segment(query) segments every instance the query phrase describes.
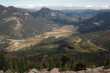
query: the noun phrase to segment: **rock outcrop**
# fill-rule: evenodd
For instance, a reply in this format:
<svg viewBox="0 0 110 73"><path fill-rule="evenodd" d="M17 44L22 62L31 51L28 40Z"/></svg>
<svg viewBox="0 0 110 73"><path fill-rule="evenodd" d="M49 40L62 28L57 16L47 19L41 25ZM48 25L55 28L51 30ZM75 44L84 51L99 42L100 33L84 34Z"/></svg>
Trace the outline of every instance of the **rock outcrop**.
<svg viewBox="0 0 110 73"><path fill-rule="evenodd" d="M110 69L104 69L103 65L102 67L92 68L87 68L86 70L76 71L59 71L59 69L57 68L51 69L53 70L47 71L46 69L40 70L34 69L36 68L31 69L27 72L23 72L26 73L110 73ZM9 70L5 72L1 71L0 72L1 73L11 73L11 71ZM19 72L14 72L17 73Z"/></svg>

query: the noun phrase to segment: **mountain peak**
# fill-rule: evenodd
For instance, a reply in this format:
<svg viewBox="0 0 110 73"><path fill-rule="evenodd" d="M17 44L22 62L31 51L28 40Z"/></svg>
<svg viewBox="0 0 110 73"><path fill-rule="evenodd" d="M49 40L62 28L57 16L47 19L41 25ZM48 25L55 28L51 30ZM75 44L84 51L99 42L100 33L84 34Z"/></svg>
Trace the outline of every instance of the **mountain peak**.
<svg viewBox="0 0 110 73"><path fill-rule="evenodd" d="M10 6L6 8L9 10L7 11L16 12L18 8L17 8L13 6Z"/></svg>
<svg viewBox="0 0 110 73"><path fill-rule="evenodd" d="M0 12L4 10L6 8L2 5L0 5Z"/></svg>
<svg viewBox="0 0 110 73"><path fill-rule="evenodd" d="M44 11L47 10L51 10L49 8L45 7L44 7L40 9L41 11L44 10Z"/></svg>
<svg viewBox="0 0 110 73"><path fill-rule="evenodd" d="M44 13L48 13L52 11L51 9L44 7L40 9L39 12Z"/></svg>
<svg viewBox="0 0 110 73"><path fill-rule="evenodd" d="M2 5L0 5L0 8L4 8L4 6Z"/></svg>

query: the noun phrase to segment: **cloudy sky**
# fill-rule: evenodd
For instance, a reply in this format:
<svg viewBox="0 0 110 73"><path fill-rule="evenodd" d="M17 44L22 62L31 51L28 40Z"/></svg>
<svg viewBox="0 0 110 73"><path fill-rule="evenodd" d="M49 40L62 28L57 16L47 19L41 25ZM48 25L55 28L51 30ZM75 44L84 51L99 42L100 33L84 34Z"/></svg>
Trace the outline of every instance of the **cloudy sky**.
<svg viewBox="0 0 110 73"><path fill-rule="evenodd" d="M97 8L109 8L110 6L110 0L0 0L0 4L8 6L15 6L25 8L33 8L39 6L48 6L49 7L54 6L55 8L55 6L59 7L57 6L64 7L82 7Z"/></svg>

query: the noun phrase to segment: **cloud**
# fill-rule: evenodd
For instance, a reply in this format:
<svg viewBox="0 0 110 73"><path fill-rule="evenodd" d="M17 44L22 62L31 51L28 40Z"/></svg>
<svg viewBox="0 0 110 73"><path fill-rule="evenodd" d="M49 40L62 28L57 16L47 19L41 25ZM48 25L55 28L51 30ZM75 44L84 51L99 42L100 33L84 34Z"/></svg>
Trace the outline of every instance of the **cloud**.
<svg viewBox="0 0 110 73"><path fill-rule="evenodd" d="M0 4L2 4L7 6L11 5L24 8L33 8L39 6L49 6L47 7L52 6L50 7L54 6L55 8L55 6L59 7L57 6L64 7L62 6L67 7L78 7L93 8L109 8L110 6L110 0L0 0Z"/></svg>

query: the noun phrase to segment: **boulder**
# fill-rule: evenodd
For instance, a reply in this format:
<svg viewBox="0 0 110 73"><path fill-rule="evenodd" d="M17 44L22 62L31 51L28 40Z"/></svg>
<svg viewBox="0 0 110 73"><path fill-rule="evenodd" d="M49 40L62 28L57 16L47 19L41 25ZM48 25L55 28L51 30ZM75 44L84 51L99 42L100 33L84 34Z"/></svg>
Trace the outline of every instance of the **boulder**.
<svg viewBox="0 0 110 73"><path fill-rule="evenodd" d="M58 68L55 68L51 70L50 73L60 73Z"/></svg>
<svg viewBox="0 0 110 73"><path fill-rule="evenodd" d="M33 69L29 70L29 72L27 73L41 73L36 69Z"/></svg>

